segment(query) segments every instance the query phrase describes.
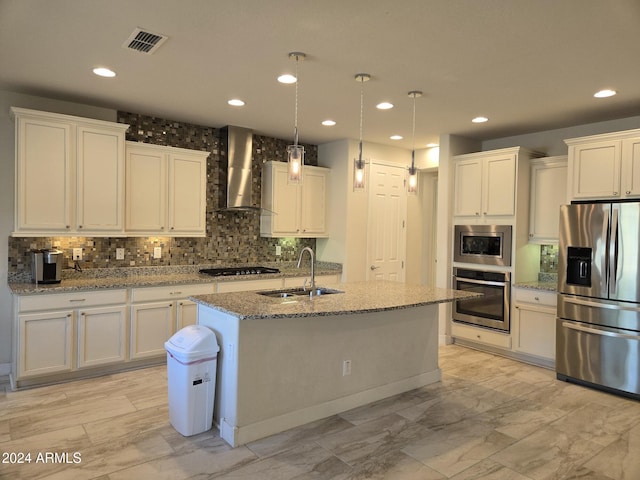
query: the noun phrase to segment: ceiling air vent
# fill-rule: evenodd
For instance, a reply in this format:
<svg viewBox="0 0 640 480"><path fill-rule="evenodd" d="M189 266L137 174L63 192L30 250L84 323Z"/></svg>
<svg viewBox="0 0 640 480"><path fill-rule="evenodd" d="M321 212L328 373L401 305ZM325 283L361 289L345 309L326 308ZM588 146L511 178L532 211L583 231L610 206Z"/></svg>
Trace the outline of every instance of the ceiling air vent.
<svg viewBox="0 0 640 480"><path fill-rule="evenodd" d="M130 49L147 54L153 54L168 38L167 36L150 32L137 27L123 45L124 48Z"/></svg>

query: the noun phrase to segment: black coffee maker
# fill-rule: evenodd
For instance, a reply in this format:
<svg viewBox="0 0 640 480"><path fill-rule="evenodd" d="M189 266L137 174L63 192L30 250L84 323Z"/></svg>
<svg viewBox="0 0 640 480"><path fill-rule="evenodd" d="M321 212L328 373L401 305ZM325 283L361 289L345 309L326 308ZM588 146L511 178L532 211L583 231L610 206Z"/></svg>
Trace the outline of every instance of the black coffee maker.
<svg viewBox="0 0 640 480"><path fill-rule="evenodd" d="M61 282L61 276L63 253L62 251L56 250L42 249L44 250L32 250L32 280L34 283L53 284Z"/></svg>

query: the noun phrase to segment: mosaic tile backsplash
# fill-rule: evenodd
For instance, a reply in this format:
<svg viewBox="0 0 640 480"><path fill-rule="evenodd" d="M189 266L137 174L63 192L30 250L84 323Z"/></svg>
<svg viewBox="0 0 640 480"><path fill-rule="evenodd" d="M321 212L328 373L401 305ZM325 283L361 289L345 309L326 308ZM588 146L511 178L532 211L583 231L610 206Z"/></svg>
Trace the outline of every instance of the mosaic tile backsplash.
<svg viewBox="0 0 640 480"><path fill-rule="evenodd" d="M83 260L79 263L82 269L117 267L166 266L210 264L226 265L284 261L288 262L296 260L301 248L308 246L315 248L315 239L281 239L260 237L260 213L256 211L219 211L221 204L219 181L220 175L220 156L225 153L220 151L220 129L126 112L118 112L118 122L131 125L126 135L127 140L210 152L207 164L207 234L205 238L175 237L132 237L124 238L78 237L42 237L34 238L10 237L8 274L17 274L31 270L30 249L57 248L64 252L63 268L73 268L72 248L83 248ZM286 148L292 141L261 136L253 134L253 185L252 194L256 203L260 200L262 163L273 160L286 161ZM305 164L317 165L317 146L305 144ZM125 260L116 260L116 248L125 248ZM162 247L162 258L153 259L154 247ZM281 245L281 256L275 256L276 245Z"/></svg>

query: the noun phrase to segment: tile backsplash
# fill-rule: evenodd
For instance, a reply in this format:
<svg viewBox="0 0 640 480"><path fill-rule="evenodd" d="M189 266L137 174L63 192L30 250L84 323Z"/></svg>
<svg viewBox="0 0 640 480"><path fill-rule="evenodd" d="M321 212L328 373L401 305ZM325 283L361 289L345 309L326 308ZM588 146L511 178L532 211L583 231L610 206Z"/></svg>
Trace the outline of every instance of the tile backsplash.
<svg viewBox="0 0 640 480"><path fill-rule="evenodd" d="M558 261L558 245L540 245L540 273L557 273Z"/></svg>
<svg viewBox="0 0 640 480"><path fill-rule="evenodd" d="M93 268L217 264L226 265L297 260L298 252L305 246L315 247L315 239L281 239L260 237L260 213L256 211L219 211L220 202L218 185L220 162L220 129L126 112L118 112L118 122L131 125L126 135L127 140L210 152L207 163L207 184L206 237L181 237L10 237L8 274L16 274L31 270L30 249L57 248L64 252L63 268L73 268L72 248L83 248L83 260L79 263L82 269ZM273 160L286 161L286 147L292 141L261 136L253 134L253 194L256 201L260 198L262 166L264 162ZM317 146L305 144L305 164L317 165ZM116 260L116 248L125 248L125 260ZM161 259L153 259L154 247L162 247ZM281 246L281 256L275 255L277 245Z"/></svg>

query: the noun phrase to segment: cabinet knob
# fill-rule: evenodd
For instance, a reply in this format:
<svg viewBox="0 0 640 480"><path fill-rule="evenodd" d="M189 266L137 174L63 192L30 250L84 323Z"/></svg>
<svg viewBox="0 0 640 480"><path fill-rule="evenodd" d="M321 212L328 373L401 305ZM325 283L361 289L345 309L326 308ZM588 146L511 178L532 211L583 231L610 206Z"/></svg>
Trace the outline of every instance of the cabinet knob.
<svg viewBox="0 0 640 480"><path fill-rule="evenodd" d="M79 225L78 228L81 229L84 227L81 225Z"/></svg>
<svg viewBox="0 0 640 480"><path fill-rule="evenodd" d="M480 215L479 212L475 212L475 215L478 216Z"/></svg>
<svg viewBox="0 0 640 480"><path fill-rule="evenodd" d="M627 190L625 193L628 195L631 194L631 191Z"/></svg>
<svg viewBox="0 0 640 480"><path fill-rule="evenodd" d="M538 296L536 296L535 295L534 300L539 301L540 300Z"/></svg>
<svg viewBox="0 0 640 480"><path fill-rule="evenodd" d="M533 237L534 235L535 234L531 233L530 232L529 237Z"/></svg>
<svg viewBox="0 0 640 480"><path fill-rule="evenodd" d="M486 210L484 213L483 211L483 215L487 215L487 214Z"/></svg>
<svg viewBox="0 0 640 480"><path fill-rule="evenodd" d="M619 193L615 191L613 193L614 196L618 196Z"/></svg>

